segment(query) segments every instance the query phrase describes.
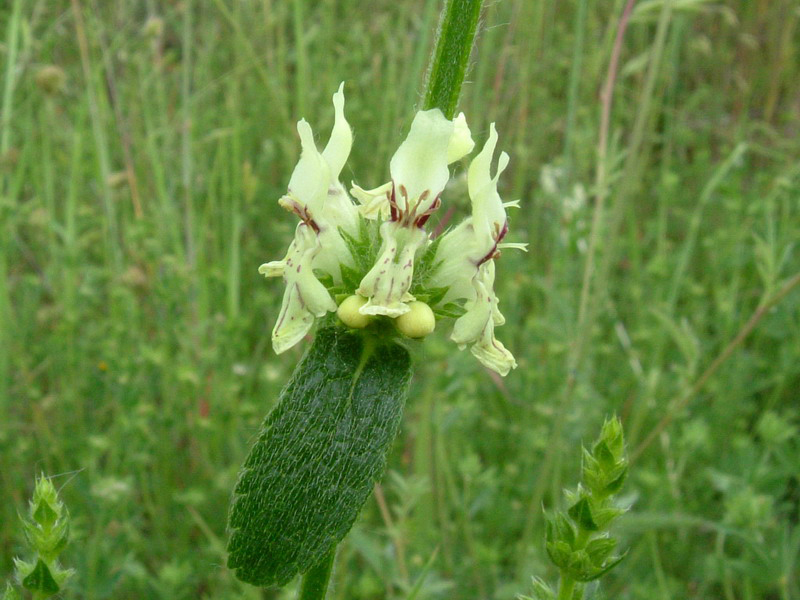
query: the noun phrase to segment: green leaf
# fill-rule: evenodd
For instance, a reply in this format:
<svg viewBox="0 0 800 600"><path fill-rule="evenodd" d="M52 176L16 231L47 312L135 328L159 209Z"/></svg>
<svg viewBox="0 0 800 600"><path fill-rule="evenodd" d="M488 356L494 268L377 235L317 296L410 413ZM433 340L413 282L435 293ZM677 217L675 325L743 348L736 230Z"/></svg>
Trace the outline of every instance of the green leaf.
<svg viewBox="0 0 800 600"><path fill-rule="evenodd" d="M384 469L387 451L398 429L410 376L410 359L407 351L396 343L327 328L321 330L281 395L277 406L268 416L257 440L245 462L235 489L229 519L230 537L228 565L241 580L256 585L269 586L284 585L299 572L305 572L319 561L348 532Z"/></svg>
<svg viewBox="0 0 800 600"><path fill-rule="evenodd" d="M594 458L602 465L604 469L608 469L613 468L617 460L604 439L600 439L595 445L592 452Z"/></svg>
<svg viewBox="0 0 800 600"><path fill-rule="evenodd" d="M595 569L592 564L589 556L585 549L581 549L571 552L569 564L567 565L566 570L572 578L578 581L583 581L593 573Z"/></svg>
<svg viewBox="0 0 800 600"><path fill-rule="evenodd" d="M571 518L583 529L589 531L597 531L599 528L593 516L589 499L583 495L569 510L568 512Z"/></svg>
<svg viewBox="0 0 800 600"><path fill-rule="evenodd" d="M33 518L41 527L46 528L51 527L58 517L57 513L51 508L48 502L44 501L40 501L33 512Z"/></svg>
<svg viewBox="0 0 800 600"><path fill-rule="evenodd" d="M423 292L416 296L418 300L422 301L432 306L440 303L448 291L449 287L440 287L432 288L428 287Z"/></svg>
<svg viewBox="0 0 800 600"><path fill-rule="evenodd" d="M603 441L614 460L617 461L624 459L624 436L621 421L615 416L605 421L599 438Z"/></svg>
<svg viewBox="0 0 800 600"><path fill-rule="evenodd" d="M32 572L27 575L22 581L22 585L30 591L48 595L53 595L59 592L59 586L53 577L47 565L39 558Z"/></svg>
<svg viewBox="0 0 800 600"><path fill-rule="evenodd" d="M442 259L437 260L437 256L438 248L444 236L439 234L431 243L427 245L422 253L418 257L415 263L414 270L415 276L412 285L411 293L416 296L428 291L430 275L437 269ZM445 293L448 288L443 288Z"/></svg>
<svg viewBox="0 0 800 600"><path fill-rule="evenodd" d="M518 595L517 600L556 600L556 595L550 586L543 580L537 577L532 577L532 596L526 596Z"/></svg>
<svg viewBox="0 0 800 600"><path fill-rule="evenodd" d="M54 560L65 548L69 540L69 521L65 519L60 519L55 524L46 534L41 535L38 539L38 544L36 548L45 560Z"/></svg>
<svg viewBox="0 0 800 600"><path fill-rule="evenodd" d="M566 568L569 566L572 559L572 549L566 542L560 541L553 542L547 542L545 545L546 551L552 562L559 568Z"/></svg>
<svg viewBox="0 0 800 600"><path fill-rule="evenodd" d="M586 551L595 567L601 567L605 561L611 554L615 548L617 543L614 538L597 538L588 542L586 547Z"/></svg>
<svg viewBox="0 0 800 600"><path fill-rule="evenodd" d="M354 237L341 227L337 229L350 252L355 264L354 269L362 274L358 281L362 278L375 262L380 244L378 237L377 227L376 223L369 221L362 217L359 217L357 237Z"/></svg>
<svg viewBox="0 0 800 600"><path fill-rule="evenodd" d="M444 306L433 307L433 311L437 318L449 318L456 319L462 316L466 313L466 309L459 304L453 302L442 305Z"/></svg>
<svg viewBox="0 0 800 600"><path fill-rule="evenodd" d="M563 512L559 511L552 515L546 515L546 535L547 541L562 541L569 545L570 549L574 545L576 538L576 533L574 528L567 517Z"/></svg>
<svg viewBox="0 0 800 600"><path fill-rule="evenodd" d="M584 582L594 581L604 576L614 568L624 559L628 552L618 557L612 559L601 568L586 574L577 580Z"/></svg>
<svg viewBox="0 0 800 600"><path fill-rule="evenodd" d="M595 522L598 529L605 529L609 527L612 521L626 512L626 509L613 506L607 506L603 507L595 507L592 512L594 522Z"/></svg>
<svg viewBox="0 0 800 600"><path fill-rule="evenodd" d="M605 495L613 495L617 493L622 487L627 477L628 470L627 466L623 466L623 467L619 469L619 474L611 482L607 484L604 491Z"/></svg>
<svg viewBox="0 0 800 600"><path fill-rule="evenodd" d="M340 265L342 280L342 286L349 294L354 292L358 288L365 273L359 270L351 268L344 264Z"/></svg>

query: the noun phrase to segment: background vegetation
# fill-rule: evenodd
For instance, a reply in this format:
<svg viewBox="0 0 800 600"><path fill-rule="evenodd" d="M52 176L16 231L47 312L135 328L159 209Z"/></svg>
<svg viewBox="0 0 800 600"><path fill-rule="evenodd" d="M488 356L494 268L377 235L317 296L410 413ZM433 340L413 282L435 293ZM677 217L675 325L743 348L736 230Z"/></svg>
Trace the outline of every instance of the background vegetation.
<svg viewBox="0 0 800 600"><path fill-rule="evenodd" d="M800 11L793 0L638 0L624 40L600 188L596 184L602 89L624 0L505 0L489 4L462 104L479 142L495 120L512 164L502 180L505 199L522 198L508 239L531 242L529 254L509 253L499 263L497 288L508 323L497 332L521 365L504 381L491 376L466 352L458 354L443 330L415 349L416 375L389 472L338 555L334 599L404 598L423 572L427 574L417 598L508 599L527 591L530 575L555 577L543 551L543 508L559 505L562 488L578 481L580 443L594 440L605 415L616 411L624 421L634 464L625 492L633 508L617 530L630 554L603 584L606 597L650 600L671 598L798 599L799 507L800 291L779 292L800 269ZM332 122L330 96L343 79L357 144L343 176L369 188L386 180L388 160L413 115L441 1L183 0L8 0L0 6L2 127L0 150L0 573L10 573L22 536L17 520L39 471L52 475L74 519L74 541L62 560L78 571L66 598L289 598L290 592L261 592L238 583L224 567L225 523L230 490L250 441L304 348L275 357L268 341L283 287L256 274L259 263L282 256L294 223L277 205L299 152L294 121L305 115L323 138ZM461 183L447 192L442 218L458 219L469 210ZM600 217L592 252L592 222Z"/></svg>

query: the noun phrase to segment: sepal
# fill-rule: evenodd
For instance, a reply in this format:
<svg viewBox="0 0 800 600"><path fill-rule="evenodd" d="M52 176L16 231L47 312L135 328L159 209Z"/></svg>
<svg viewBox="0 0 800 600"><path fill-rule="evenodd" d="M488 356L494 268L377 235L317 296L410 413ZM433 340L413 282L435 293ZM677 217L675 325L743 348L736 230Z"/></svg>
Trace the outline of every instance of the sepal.
<svg viewBox="0 0 800 600"><path fill-rule="evenodd" d="M390 162L390 171L395 190L395 198L400 212L408 218L420 216L429 209L444 189L449 178L448 161L448 150L454 130L454 123L447 119L439 108L416 113L407 137L401 144Z"/></svg>

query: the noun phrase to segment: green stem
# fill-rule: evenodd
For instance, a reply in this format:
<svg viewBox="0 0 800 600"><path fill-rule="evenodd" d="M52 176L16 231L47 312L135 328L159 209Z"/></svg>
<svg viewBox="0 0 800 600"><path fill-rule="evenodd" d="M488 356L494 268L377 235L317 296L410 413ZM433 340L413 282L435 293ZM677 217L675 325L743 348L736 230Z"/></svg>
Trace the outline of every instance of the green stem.
<svg viewBox="0 0 800 600"><path fill-rule="evenodd" d="M324 600L326 595L331 575L336 549L335 544L328 553L322 560L303 575L300 593L297 600Z"/></svg>
<svg viewBox="0 0 800 600"><path fill-rule="evenodd" d="M449 120L453 118L466 72L475 37L483 0L447 0L440 18L435 47L428 72L423 110L439 108Z"/></svg>
<svg viewBox="0 0 800 600"><path fill-rule="evenodd" d="M560 579L559 590L557 600L571 600L575 594L577 582L566 572L562 570L560 573ZM591 536L591 532L580 528L576 539L573 548L577 550L585 548Z"/></svg>
<svg viewBox="0 0 800 600"><path fill-rule="evenodd" d="M576 581L567 575L562 572L561 577L561 581L559 586L559 590L557 600L571 600L573 596Z"/></svg>

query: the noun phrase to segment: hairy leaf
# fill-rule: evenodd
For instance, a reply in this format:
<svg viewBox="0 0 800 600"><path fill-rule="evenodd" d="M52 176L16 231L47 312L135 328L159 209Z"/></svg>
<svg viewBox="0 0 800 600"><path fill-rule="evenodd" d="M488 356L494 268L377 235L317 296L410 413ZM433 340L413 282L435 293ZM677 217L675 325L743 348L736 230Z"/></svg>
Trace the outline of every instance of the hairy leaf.
<svg viewBox="0 0 800 600"><path fill-rule="evenodd" d="M59 586L51 573L50 568L39 558L34 568L22 581L22 585L27 589L45 596L45 597L53 595L59 592Z"/></svg>
<svg viewBox="0 0 800 600"><path fill-rule="evenodd" d="M242 581L257 585L279 586L315 565L349 531L385 465L387 451L398 429L410 376L410 359L407 351L395 342L374 339L332 328L321 330L281 395L277 406L268 416L257 440L245 462L235 489L229 517L230 537L228 565Z"/></svg>

